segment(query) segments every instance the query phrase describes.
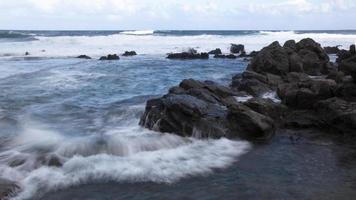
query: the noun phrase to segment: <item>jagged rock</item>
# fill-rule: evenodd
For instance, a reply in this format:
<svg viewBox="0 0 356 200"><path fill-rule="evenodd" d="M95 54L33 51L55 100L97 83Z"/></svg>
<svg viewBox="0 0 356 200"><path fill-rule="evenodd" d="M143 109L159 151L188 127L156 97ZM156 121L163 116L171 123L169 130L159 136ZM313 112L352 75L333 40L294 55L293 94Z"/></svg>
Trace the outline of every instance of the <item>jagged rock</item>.
<svg viewBox="0 0 356 200"><path fill-rule="evenodd" d="M339 64L339 71L345 72L344 73L352 76L355 82L356 82L356 55L355 55L351 57L343 60Z"/></svg>
<svg viewBox="0 0 356 200"><path fill-rule="evenodd" d="M326 99L334 97L336 93L337 85L335 81L328 79L312 79L308 81L296 82L280 84L277 91L278 95L281 99L284 104L290 107L300 109L308 109L312 108L317 101Z"/></svg>
<svg viewBox="0 0 356 200"><path fill-rule="evenodd" d="M235 59L238 57L233 54L224 55L222 54L217 54L213 57L216 58L224 58L231 59Z"/></svg>
<svg viewBox="0 0 356 200"><path fill-rule="evenodd" d="M340 45L331 47L330 46L324 47L324 51L328 54L336 54L340 51L339 47L341 46Z"/></svg>
<svg viewBox="0 0 356 200"><path fill-rule="evenodd" d="M254 111L269 117L276 121L276 122L281 120L283 116L287 109L287 107L282 104L278 103L275 102L270 99L260 98L253 98L243 103L243 104L250 108Z"/></svg>
<svg viewBox="0 0 356 200"><path fill-rule="evenodd" d="M208 52L208 54L218 55L222 54L222 52L220 48L216 48L216 49Z"/></svg>
<svg viewBox="0 0 356 200"><path fill-rule="evenodd" d="M244 45L240 44L231 44L230 51L232 54L236 54L241 53L245 51L245 49Z"/></svg>
<svg viewBox="0 0 356 200"><path fill-rule="evenodd" d="M275 127L274 122L271 118L254 111L246 106L239 104L235 104L228 107L228 114L227 119L229 123L229 128L232 133L238 133L238 136L244 139L261 140L265 140L270 138L274 135L275 131Z"/></svg>
<svg viewBox="0 0 356 200"><path fill-rule="evenodd" d="M318 102L315 106L315 109L317 112L321 122L324 123L324 127L331 127L336 129L345 134L355 134L356 128L356 102L349 102L339 98L332 98Z"/></svg>
<svg viewBox="0 0 356 200"><path fill-rule="evenodd" d="M116 54L108 54L110 55L100 57L99 61L100 60L118 60L121 58Z"/></svg>
<svg viewBox="0 0 356 200"><path fill-rule="evenodd" d="M236 76L233 77L232 83L232 87L239 91L243 91L253 96L257 97L262 95L268 92L272 91L272 87L268 84L268 81L266 76L252 71L246 71L240 75Z"/></svg>
<svg viewBox="0 0 356 200"><path fill-rule="evenodd" d="M77 56L76 58L85 59L90 59L92 58L86 55L79 55L81 56Z"/></svg>
<svg viewBox="0 0 356 200"><path fill-rule="evenodd" d="M125 57L130 56L134 56L138 54L134 51L125 51L123 55L122 53L122 56L127 56Z"/></svg>

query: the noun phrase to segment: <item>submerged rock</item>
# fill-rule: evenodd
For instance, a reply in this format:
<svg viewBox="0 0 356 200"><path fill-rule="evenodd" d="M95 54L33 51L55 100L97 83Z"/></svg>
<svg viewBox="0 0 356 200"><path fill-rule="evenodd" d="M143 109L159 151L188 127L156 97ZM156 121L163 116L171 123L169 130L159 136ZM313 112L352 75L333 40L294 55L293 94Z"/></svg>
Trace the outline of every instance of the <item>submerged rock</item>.
<svg viewBox="0 0 356 200"><path fill-rule="evenodd" d="M122 56L134 56L138 54L134 51L125 51L123 55L122 53Z"/></svg>
<svg viewBox="0 0 356 200"><path fill-rule="evenodd" d="M108 54L110 55L100 57L99 61L100 60L118 60L121 58L116 54Z"/></svg>
<svg viewBox="0 0 356 200"><path fill-rule="evenodd" d="M180 53L172 53L168 54L167 58L170 59L184 59L182 60L189 59L207 59L209 58L209 54L207 53L197 53L187 52L184 52Z"/></svg>
<svg viewBox="0 0 356 200"><path fill-rule="evenodd" d="M217 54L213 57L216 58L221 58L225 59L224 58L231 59L235 59L238 57L233 54L224 55L222 54Z"/></svg>
<svg viewBox="0 0 356 200"><path fill-rule="evenodd" d="M20 188L16 183L9 180L4 179L0 178L0 199L5 200L7 198L14 196L15 194Z"/></svg>
<svg viewBox="0 0 356 200"><path fill-rule="evenodd" d="M90 59L92 58L86 55L79 55L81 56L77 56L76 58L85 59Z"/></svg>

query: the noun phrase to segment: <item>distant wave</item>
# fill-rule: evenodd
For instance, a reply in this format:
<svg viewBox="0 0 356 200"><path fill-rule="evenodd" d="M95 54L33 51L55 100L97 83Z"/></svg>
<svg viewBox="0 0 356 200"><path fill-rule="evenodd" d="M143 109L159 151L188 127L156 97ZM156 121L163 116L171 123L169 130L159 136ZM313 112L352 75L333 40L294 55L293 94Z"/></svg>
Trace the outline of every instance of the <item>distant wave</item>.
<svg viewBox="0 0 356 200"><path fill-rule="evenodd" d="M28 41L37 40L34 36L33 34L27 34L19 32L13 31L0 31L0 41Z"/></svg>
<svg viewBox="0 0 356 200"><path fill-rule="evenodd" d="M153 30L143 30L139 31L126 31L120 32L120 34L129 35L152 35L156 32Z"/></svg>

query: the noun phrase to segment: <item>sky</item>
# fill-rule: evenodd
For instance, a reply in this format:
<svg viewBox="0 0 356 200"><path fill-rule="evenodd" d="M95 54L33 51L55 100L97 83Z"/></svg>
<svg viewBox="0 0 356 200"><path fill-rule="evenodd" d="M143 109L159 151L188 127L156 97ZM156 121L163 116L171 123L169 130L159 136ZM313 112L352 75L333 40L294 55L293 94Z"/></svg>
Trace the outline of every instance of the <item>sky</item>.
<svg viewBox="0 0 356 200"><path fill-rule="evenodd" d="M283 30L356 29L356 0L0 0L0 29L31 30L198 30Z"/></svg>

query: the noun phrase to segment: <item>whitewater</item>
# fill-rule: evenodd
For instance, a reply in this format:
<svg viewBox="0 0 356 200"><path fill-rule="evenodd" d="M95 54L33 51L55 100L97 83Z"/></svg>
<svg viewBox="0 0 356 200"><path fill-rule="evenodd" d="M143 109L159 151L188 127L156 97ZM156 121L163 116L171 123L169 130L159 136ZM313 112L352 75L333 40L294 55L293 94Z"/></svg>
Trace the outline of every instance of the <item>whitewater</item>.
<svg viewBox="0 0 356 200"><path fill-rule="evenodd" d="M273 41L299 40L310 36L324 46L340 45L343 49L356 42L356 32L348 31L303 32L293 31L163 31L143 30L136 31L0 31L0 178L10 179L20 185L19 195L12 199L37 199L50 192L86 184L114 182L119 183L148 183L173 184L190 177L206 176L229 167L239 165L239 158L254 148L252 144L242 140L186 138L170 134L159 133L142 128L138 124L147 100L165 94L169 88L188 78L203 80L212 80L222 84L229 85L232 76L245 70L249 62L241 58L234 60L215 59L184 61L172 61L165 58L168 52L179 52L192 47L203 53L220 47L224 53L228 53L231 43L244 44L248 52L260 49ZM123 57L118 61L98 61L98 57L112 53L120 54L128 50L135 50L139 55L127 58ZM93 57L92 61L74 58L83 54ZM278 102L274 94L266 94L264 98L269 98ZM245 97L237 101L246 101L249 97ZM31 54L25 57L25 52Z"/></svg>

